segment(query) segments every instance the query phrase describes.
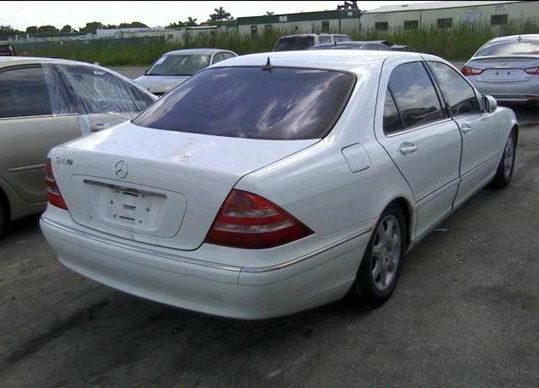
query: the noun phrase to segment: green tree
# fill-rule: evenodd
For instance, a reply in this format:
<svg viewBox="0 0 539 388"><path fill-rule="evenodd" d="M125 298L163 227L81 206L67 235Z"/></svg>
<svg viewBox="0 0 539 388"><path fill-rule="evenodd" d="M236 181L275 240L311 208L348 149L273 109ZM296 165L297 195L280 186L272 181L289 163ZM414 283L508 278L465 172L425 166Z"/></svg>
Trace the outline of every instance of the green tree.
<svg viewBox="0 0 539 388"><path fill-rule="evenodd" d="M34 34L37 33L37 26L30 26L26 28L26 33L30 34Z"/></svg>
<svg viewBox="0 0 539 388"><path fill-rule="evenodd" d="M149 27L145 24L137 21L134 21L130 23L120 23L118 27L119 28L147 28Z"/></svg>
<svg viewBox="0 0 539 388"><path fill-rule="evenodd" d="M177 21L179 22L174 22L169 24L166 28L171 29L175 29L184 27L184 23L181 21Z"/></svg>
<svg viewBox="0 0 539 388"><path fill-rule="evenodd" d="M188 17L187 21L185 23L186 26L197 26L197 18Z"/></svg>
<svg viewBox="0 0 539 388"><path fill-rule="evenodd" d="M214 11L215 13L209 15L211 20L214 21L230 20L233 19L232 15L228 12L222 7L218 7L220 8L215 8Z"/></svg>
<svg viewBox="0 0 539 388"><path fill-rule="evenodd" d="M9 25L0 25L0 36L12 36L20 34L23 34L24 32L13 28Z"/></svg>
<svg viewBox="0 0 539 388"><path fill-rule="evenodd" d="M87 23L85 27L80 28L80 30L79 31L83 33L90 33L95 34L98 28L99 29L104 27L104 25L100 22L94 22L96 21Z"/></svg>
<svg viewBox="0 0 539 388"><path fill-rule="evenodd" d="M39 26L37 29L37 33L51 33L58 32L58 30L55 26L49 25L42 25L44 26Z"/></svg>
<svg viewBox="0 0 539 388"><path fill-rule="evenodd" d="M61 29L60 31L63 32L72 32L75 30L69 25L64 25Z"/></svg>

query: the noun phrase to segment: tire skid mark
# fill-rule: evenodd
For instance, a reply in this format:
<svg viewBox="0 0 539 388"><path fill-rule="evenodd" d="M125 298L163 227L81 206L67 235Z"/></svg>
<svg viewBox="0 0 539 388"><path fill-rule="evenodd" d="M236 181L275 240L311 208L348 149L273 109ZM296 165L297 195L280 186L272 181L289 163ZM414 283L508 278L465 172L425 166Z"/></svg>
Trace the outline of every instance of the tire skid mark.
<svg viewBox="0 0 539 388"><path fill-rule="evenodd" d="M108 305L108 300L103 300L75 313L66 319L53 325L50 329L43 333L29 339L13 351L11 353L7 358L8 363L15 363L37 352L46 346L51 341L61 336L65 333L76 328L93 319L95 315Z"/></svg>

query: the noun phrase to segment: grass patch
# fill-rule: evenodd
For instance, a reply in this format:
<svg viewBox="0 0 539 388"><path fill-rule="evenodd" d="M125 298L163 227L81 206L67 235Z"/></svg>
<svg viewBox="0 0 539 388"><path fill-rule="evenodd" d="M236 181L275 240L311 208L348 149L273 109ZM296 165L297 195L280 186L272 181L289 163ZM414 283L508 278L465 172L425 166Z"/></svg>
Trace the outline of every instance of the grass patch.
<svg viewBox="0 0 539 388"><path fill-rule="evenodd" d="M282 31L264 32L257 36L241 35L236 32L202 34L195 36L189 36L182 42L176 42L160 38L142 38L42 43L29 44L25 43L15 44L17 51L33 56L66 58L90 62L98 62L103 65L111 66L126 65L139 65L146 66L166 51L185 48L214 47L229 49L241 54L271 51L278 38L287 33ZM461 24L451 29L438 29L434 26L415 30L400 30L392 32L384 32L370 31L352 34L353 40L388 40L395 43L406 44L410 50L434 54L450 60L466 60L484 43L493 37L523 33L538 33L539 29L536 25L529 23L518 24L510 23L496 30L485 24Z"/></svg>

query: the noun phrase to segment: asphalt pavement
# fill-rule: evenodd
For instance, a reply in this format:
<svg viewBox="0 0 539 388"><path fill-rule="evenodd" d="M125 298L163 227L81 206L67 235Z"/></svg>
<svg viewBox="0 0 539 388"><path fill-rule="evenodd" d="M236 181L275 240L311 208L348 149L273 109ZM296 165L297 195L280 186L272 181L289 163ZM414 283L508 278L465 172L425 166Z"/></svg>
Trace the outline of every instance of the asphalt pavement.
<svg viewBox="0 0 539 388"><path fill-rule="evenodd" d="M342 301L287 317L262 321L242 321L213 317L170 307L124 294L82 277L60 265L39 231L37 216L16 222L0 245L0 387L107 386L246 386L368 386L537 387L539 380L539 216L539 110L537 106L516 109L521 123L515 175L512 184L503 191L482 190L416 247L407 257L400 282L393 297L380 309L369 311Z"/></svg>

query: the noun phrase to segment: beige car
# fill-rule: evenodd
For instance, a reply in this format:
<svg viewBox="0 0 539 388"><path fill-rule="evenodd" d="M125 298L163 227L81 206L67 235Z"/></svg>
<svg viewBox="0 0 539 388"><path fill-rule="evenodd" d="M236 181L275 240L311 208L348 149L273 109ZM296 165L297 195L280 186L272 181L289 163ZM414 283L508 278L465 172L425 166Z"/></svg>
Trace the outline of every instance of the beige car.
<svg viewBox="0 0 539 388"><path fill-rule="evenodd" d="M123 76L101 67L80 62L57 59L18 57L0 57L0 236L10 221L29 215L39 213L45 208L47 197L44 178L44 171L47 153L54 146L128 120L154 102L157 98Z"/></svg>

